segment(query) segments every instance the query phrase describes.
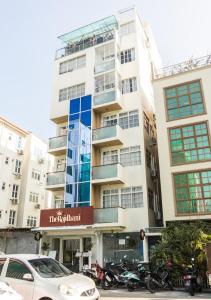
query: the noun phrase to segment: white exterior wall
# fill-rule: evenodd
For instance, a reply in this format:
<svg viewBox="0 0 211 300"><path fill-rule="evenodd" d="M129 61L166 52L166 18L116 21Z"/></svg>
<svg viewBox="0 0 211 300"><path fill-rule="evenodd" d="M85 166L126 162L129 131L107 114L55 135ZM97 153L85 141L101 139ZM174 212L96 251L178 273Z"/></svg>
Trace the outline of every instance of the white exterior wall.
<svg viewBox="0 0 211 300"><path fill-rule="evenodd" d="M1 170L0 175L0 189L1 207L0 228L15 227L27 227L27 219L29 215L37 218L37 224L39 224L40 209L35 208L35 203L30 202L29 200L30 190L40 194L39 199L40 208L44 208L46 196L45 185L45 174L48 168L48 162L50 157L47 151L47 147L46 143L27 131L21 129L3 118L0 118L0 166ZM42 185L38 184L35 185L31 177L32 168L34 168L41 171ZM12 188L13 184L17 184L19 186L18 191L18 201L16 205L11 201L12 196ZM42 151L44 160L43 164L38 163L38 157L35 157L33 153L38 148ZM16 176L14 173L16 159L21 161L21 165L20 176ZM14 224L9 224L9 218L10 210L16 211L16 215ZM21 145L19 148L18 143L19 137L21 137ZM8 164L5 164L6 157L9 157ZM2 184L5 183L5 190L2 189ZM17 154L19 153L18 149L22 150L22 154ZM12 139L8 139L10 135Z"/></svg>
<svg viewBox="0 0 211 300"><path fill-rule="evenodd" d="M176 216L174 196L174 192L172 174L177 172L201 170L211 168L211 162L204 162L190 163L171 167L169 142L168 137L168 128L185 125L196 123L203 121L208 121L209 134L210 134L211 118L211 91L210 87L211 67L205 67L203 68L194 70L168 77L160 79L154 81L154 86L156 109L158 144L160 168L161 183L163 210L164 221L186 220L201 219L206 219L211 217L210 214L193 216ZM167 122L166 119L164 88L192 81L194 80L201 80L202 88L202 92L204 96L206 114L194 116L187 118Z"/></svg>

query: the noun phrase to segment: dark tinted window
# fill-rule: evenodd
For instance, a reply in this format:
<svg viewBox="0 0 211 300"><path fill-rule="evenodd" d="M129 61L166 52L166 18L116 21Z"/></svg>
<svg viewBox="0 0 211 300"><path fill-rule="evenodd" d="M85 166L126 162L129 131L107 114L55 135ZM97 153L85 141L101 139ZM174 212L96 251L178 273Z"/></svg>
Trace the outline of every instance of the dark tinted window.
<svg viewBox="0 0 211 300"><path fill-rule="evenodd" d="M9 264L7 270L6 277L14 278L19 279L23 279L23 275L29 273L31 273L27 267L21 262L13 260L10 259Z"/></svg>

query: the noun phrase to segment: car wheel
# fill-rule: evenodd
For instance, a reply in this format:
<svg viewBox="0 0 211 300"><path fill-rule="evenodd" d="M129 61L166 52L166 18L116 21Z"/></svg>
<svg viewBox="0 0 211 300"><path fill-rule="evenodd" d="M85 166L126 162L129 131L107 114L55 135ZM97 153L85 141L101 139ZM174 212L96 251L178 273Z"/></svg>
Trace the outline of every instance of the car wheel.
<svg viewBox="0 0 211 300"><path fill-rule="evenodd" d="M43 297L45 298L41 298L38 300L53 300L51 298Z"/></svg>

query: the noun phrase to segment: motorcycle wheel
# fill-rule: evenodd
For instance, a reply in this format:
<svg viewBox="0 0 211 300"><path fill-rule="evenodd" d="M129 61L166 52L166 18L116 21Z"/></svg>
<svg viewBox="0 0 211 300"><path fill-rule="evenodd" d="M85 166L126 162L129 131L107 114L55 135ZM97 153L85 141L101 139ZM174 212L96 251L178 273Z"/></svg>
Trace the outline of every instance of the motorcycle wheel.
<svg viewBox="0 0 211 300"><path fill-rule="evenodd" d="M195 294L195 285L193 282L191 285L190 283L189 294L192 296L196 295Z"/></svg>
<svg viewBox="0 0 211 300"><path fill-rule="evenodd" d="M171 281L168 281L168 287L172 292L174 289Z"/></svg>
<svg viewBox="0 0 211 300"><path fill-rule="evenodd" d="M128 285L127 283L127 288L129 292L133 292L135 289L134 283L133 282L129 280Z"/></svg>
<svg viewBox="0 0 211 300"><path fill-rule="evenodd" d="M109 290L111 288L111 284L105 279L104 278L101 282L101 287L105 290Z"/></svg>
<svg viewBox="0 0 211 300"><path fill-rule="evenodd" d="M155 279L154 281L154 278L149 277L146 282L146 286L148 290L152 293L155 293L158 289L158 285L156 281Z"/></svg>

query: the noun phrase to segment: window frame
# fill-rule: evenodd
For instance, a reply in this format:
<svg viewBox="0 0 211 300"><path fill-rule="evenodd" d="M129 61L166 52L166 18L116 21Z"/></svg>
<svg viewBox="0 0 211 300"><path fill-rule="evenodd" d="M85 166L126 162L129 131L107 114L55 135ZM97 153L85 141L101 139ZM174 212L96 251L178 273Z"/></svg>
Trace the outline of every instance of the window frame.
<svg viewBox="0 0 211 300"><path fill-rule="evenodd" d="M165 108L166 122L172 122L177 120L181 120L189 118L203 115L207 114L206 104L204 95L204 91L202 81L202 79L195 79L191 81L184 82L174 85L163 87L163 91L164 101ZM192 84L190 83L197 83L195 82L199 82L200 86L200 91L202 102L204 108L204 112L202 113L192 115L181 117L176 118L171 120L169 118L168 112L167 99L170 99L166 97L166 90L172 88L176 88L180 86ZM178 97L178 95L174 97L177 99ZM187 94L190 95L190 94L191 93ZM176 107L179 108L179 106Z"/></svg>
<svg viewBox="0 0 211 300"><path fill-rule="evenodd" d="M208 120L207 120L199 122L187 124L179 126L170 127L166 130L168 130L168 137L169 151L171 166L176 166L188 164L201 163L206 162L211 160L211 159L201 160L195 160L178 163L173 163L171 145L171 136L170 131L173 129L180 129L182 133L182 128L191 126L195 127L195 125L206 124L207 134L208 135L200 135L200 137L203 136L207 136L209 145L208 147L202 147L191 149L187 149L187 151L190 150L197 150L206 148L210 147L211 150L211 147L210 130ZM195 135L190 137L190 138L194 138L195 143L197 135ZM181 137L180 140L184 141L185 138ZM185 153L184 149L183 149L183 153ZM195 134L195 130L194 128L194 132ZM184 144L183 145L182 143L183 147L184 148ZM181 150L180 152L182 152Z"/></svg>
<svg viewBox="0 0 211 300"><path fill-rule="evenodd" d="M28 271L27 273L23 273L25 274L29 274L29 272L32 276L32 280L29 281L31 282L35 281L34 280L33 272L31 270L23 261L13 258L9 258L7 264L5 272L5 278L10 278L15 280L19 280L28 281L27 279L12 277L7 276L8 269L10 264L10 262L15 262L23 265Z"/></svg>
<svg viewBox="0 0 211 300"><path fill-rule="evenodd" d="M172 173L172 179L173 193L174 205L174 209L175 217L187 216L188 217L190 216L211 215L211 210L210 212L206 212L186 213L188 212L182 213L178 213L177 208L177 202L176 191L175 176L178 175L182 175L194 173L198 173L207 172L211 171L211 168L208 168L204 169L193 170L189 171L177 172ZM203 187L203 184L201 184L201 174L200 176L200 184L194 185L192 185L192 187L197 186ZM204 200L206 200L206 198L201 199ZM196 199L191 199L194 200L198 200ZM185 186L189 186L191 185L187 185ZM190 196L190 193L189 194ZM190 201L190 198L189 199Z"/></svg>

